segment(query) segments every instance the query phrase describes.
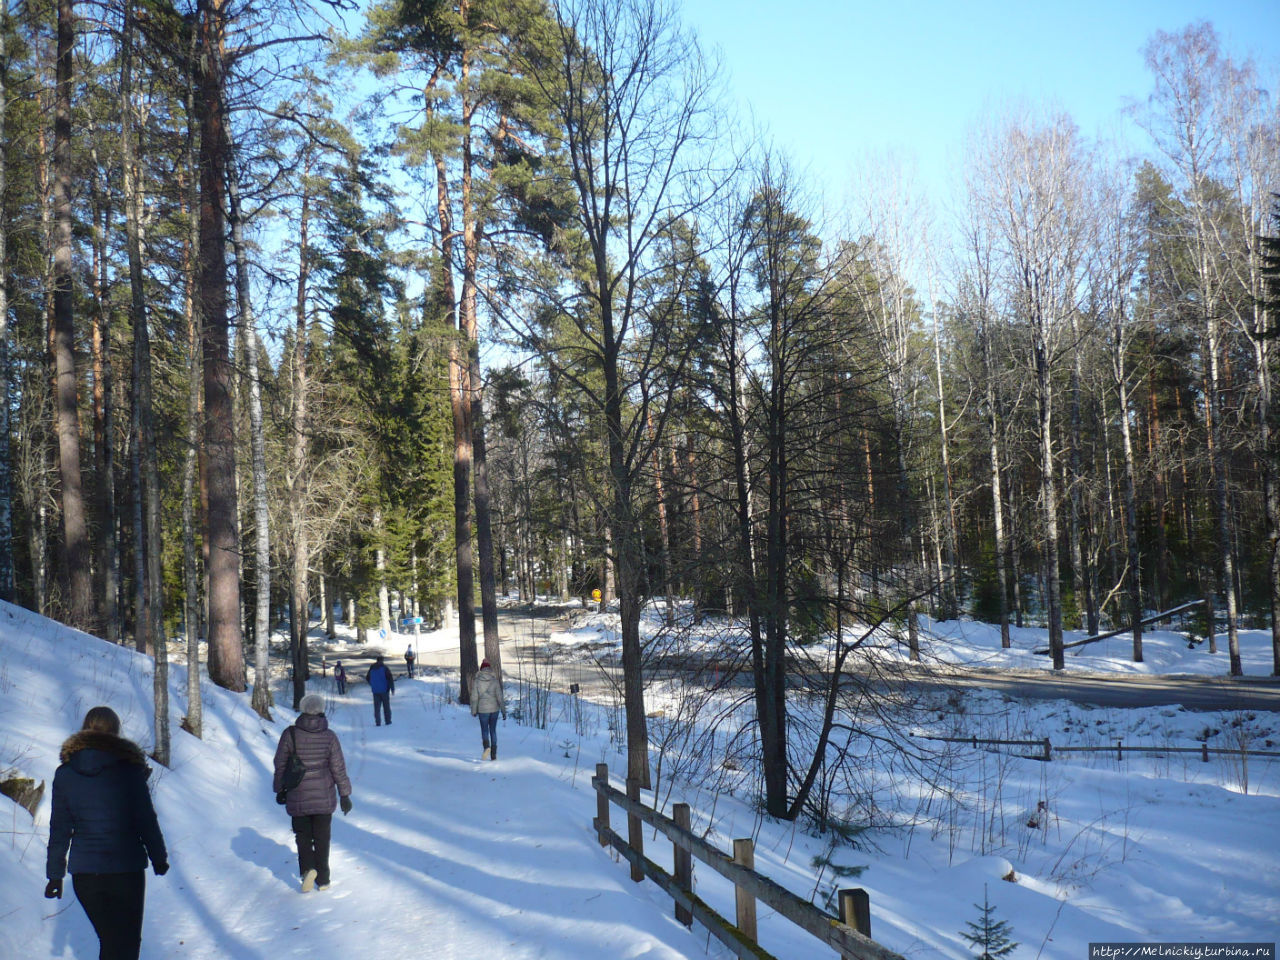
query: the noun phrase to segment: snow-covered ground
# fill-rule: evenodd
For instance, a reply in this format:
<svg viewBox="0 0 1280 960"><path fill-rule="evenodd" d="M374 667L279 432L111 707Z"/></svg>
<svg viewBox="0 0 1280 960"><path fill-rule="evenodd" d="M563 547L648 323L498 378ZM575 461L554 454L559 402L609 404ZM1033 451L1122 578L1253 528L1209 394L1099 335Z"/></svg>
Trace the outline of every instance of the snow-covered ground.
<svg viewBox="0 0 1280 960"><path fill-rule="evenodd" d="M153 773L153 792L174 867L165 878L149 877L143 958L526 958L685 958L726 955L704 931L675 923L671 902L652 883L631 884L627 866L595 843L590 773L598 761L622 771L615 707L583 705L553 692L545 706L546 729L515 719L518 691L507 689L513 717L500 727L500 760L482 762L475 722L456 703L457 676L446 671L398 683L392 727L373 727L367 687L356 682L344 698L318 677L353 780L355 810L335 819L331 890L300 895L289 822L270 792L271 754L292 713L279 706L274 723L261 720L242 697L205 685L205 738L199 741L176 728L185 710L185 668L172 665L173 766ZM1276 760L1172 754L1142 759L1088 753L1047 763L964 748L934 759L929 781L914 776L891 751L869 749L866 790L848 806L875 810L877 826L852 845L834 845L805 825L773 822L760 813L732 736L708 742L695 734L724 709L676 685L651 690L651 734L663 745L657 803L690 802L695 829L726 851L734 837L755 836L757 870L821 904L837 886L861 885L870 892L874 938L909 957L972 957L960 933L977 917L985 883L997 917L1012 924L1016 958L1084 958L1092 941L1275 941L1280 914L1280 769ZM126 736L151 744L151 665L147 659L0 603L0 768L49 781L60 745L93 704L108 703L122 716ZM996 694L977 693L941 699L917 715L915 732L1019 738L1053 737L1055 743L1241 744L1280 750L1280 715L1206 714L1167 708L1127 711L1062 703L1012 704ZM89 958L97 954L94 935L70 892L61 902L42 899L48 795L34 817L0 799L7 840L0 844L0 958ZM1045 659L1001 652L990 628L973 622L931 625L948 660L1028 664ZM1225 672L1225 653L1212 658L1171 633L1148 635L1146 672ZM830 957L815 940L761 907L761 944L780 958ZM697 891L709 904L732 917L733 890L712 871L695 865ZM1242 635L1247 673L1269 673L1269 636L1253 630ZM597 615L579 631L555 639L566 646L609 642L610 618ZM1126 669L1122 637L1109 651L1085 648L1089 669ZM418 651L456 644L456 631L418 637ZM666 843L646 832L646 853L662 865L671 862ZM1044 631L1023 630L1015 641L1020 652L1044 642ZM393 634L382 646L398 658L407 637ZM841 869L866 868L856 880L839 879Z"/></svg>
<svg viewBox="0 0 1280 960"><path fill-rule="evenodd" d="M1125 633L1064 651L1068 671L1160 675L1227 675L1229 667L1226 632L1217 635L1217 652L1212 654L1204 641L1191 645L1185 632L1166 629L1143 631L1143 663L1132 662L1132 633ZM925 655L931 662L1026 670L1052 670L1051 658L1033 651L1047 648L1047 631L1041 627L1010 627L1011 648L1001 648L999 626L971 620L934 621L922 616L919 621L925 640ZM683 649L710 653L727 640L736 643L737 632L726 628L724 621L711 619L695 625L689 621L687 607L677 608L676 628L663 628L664 604L651 600L642 617L641 631L650 641L679 643ZM582 612L573 617L571 626L551 632L544 640L548 645L600 655L619 652L621 643L617 613ZM1269 630L1240 630L1242 669L1246 676L1269 676L1273 670L1273 657ZM875 633L875 644L889 655L905 659L905 647L889 638L889 631L883 629ZM1066 630L1063 635L1066 643L1087 638L1086 632ZM846 639L857 638L859 631L846 627Z"/></svg>

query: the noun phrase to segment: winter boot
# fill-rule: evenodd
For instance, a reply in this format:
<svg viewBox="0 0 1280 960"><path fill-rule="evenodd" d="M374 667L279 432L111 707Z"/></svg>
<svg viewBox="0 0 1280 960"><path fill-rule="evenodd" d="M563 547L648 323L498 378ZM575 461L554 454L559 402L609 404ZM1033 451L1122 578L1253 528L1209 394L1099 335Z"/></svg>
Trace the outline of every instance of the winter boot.
<svg viewBox="0 0 1280 960"><path fill-rule="evenodd" d="M483 748L482 759L487 760L491 759L491 748L487 746Z"/></svg>
<svg viewBox="0 0 1280 960"><path fill-rule="evenodd" d="M314 889L317 873L316 869L310 869L304 874L301 885L301 893L310 893Z"/></svg>
<svg viewBox="0 0 1280 960"><path fill-rule="evenodd" d="M492 760L496 760L496 746L493 746L489 752L488 759Z"/></svg>

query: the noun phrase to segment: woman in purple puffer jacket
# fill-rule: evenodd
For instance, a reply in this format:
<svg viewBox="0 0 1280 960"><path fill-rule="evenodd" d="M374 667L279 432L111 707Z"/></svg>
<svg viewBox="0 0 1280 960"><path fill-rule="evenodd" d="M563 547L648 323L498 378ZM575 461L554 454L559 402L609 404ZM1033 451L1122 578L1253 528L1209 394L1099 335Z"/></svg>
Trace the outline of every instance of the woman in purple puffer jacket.
<svg viewBox="0 0 1280 960"><path fill-rule="evenodd" d="M339 803L345 816L351 809L351 787L338 737L329 728L324 713L324 699L316 694L308 694L300 701L301 712L295 725L282 733L274 759L274 786L278 802L284 803L291 817L297 848L302 892L309 893L313 889L326 890L330 883L329 857L332 815ZM282 779L295 751L307 769L301 783L286 793Z"/></svg>

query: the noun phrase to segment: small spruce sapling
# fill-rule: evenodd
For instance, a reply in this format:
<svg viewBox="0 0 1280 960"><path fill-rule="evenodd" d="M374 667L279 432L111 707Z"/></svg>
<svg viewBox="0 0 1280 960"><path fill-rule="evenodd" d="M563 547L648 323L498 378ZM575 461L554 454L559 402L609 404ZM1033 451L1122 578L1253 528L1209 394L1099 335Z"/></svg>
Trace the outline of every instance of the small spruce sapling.
<svg viewBox="0 0 1280 960"><path fill-rule="evenodd" d="M982 911L978 922L967 921L968 932L962 931L959 935L969 943L971 947L979 951L978 960L996 960L1009 954L1019 945L1011 937L1012 929L1007 921L994 919L995 908L989 901L987 886L984 883L984 902L981 906L974 904L975 909Z"/></svg>
<svg viewBox="0 0 1280 960"><path fill-rule="evenodd" d="M835 863L834 856L836 849L841 846L858 847L858 836L865 831L865 827L836 820L828 820L826 824L828 831L828 839L823 853L813 856L810 863L817 871L817 877L811 902L821 889L825 875L829 872L831 876L831 884L824 897L827 908L834 910L837 902L839 890L843 882L859 877L866 869L865 865L848 866Z"/></svg>

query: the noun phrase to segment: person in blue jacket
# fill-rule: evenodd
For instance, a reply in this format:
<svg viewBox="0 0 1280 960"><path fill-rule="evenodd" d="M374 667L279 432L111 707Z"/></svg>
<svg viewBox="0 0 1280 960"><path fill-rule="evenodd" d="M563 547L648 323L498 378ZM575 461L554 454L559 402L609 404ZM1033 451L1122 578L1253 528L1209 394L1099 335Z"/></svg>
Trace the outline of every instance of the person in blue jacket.
<svg viewBox="0 0 1280 960"><path fill-rule="evenodd" d="M381 726L383 716L387 725L391 725L390 695L394 693L394 678L389 667L385 664L383 656L379 655L368 672L366 678L373 694L375 725ZM378 711L381 707L382 714Z"/></svg>
<svg viewBox="0 0 1280 960"><path fill-rule="evenodd" d="M139 957L145 892L145 870L149 861L156 875L163 876L169 867L166 849L147 785L150 770L141 747L120 736L120 717L108 707L96 706L87 712L81 729L64 742L53 781L46 869L46 898L61 898L69 860L73 889L100 939L100 960L135 960Z"/></svg>

